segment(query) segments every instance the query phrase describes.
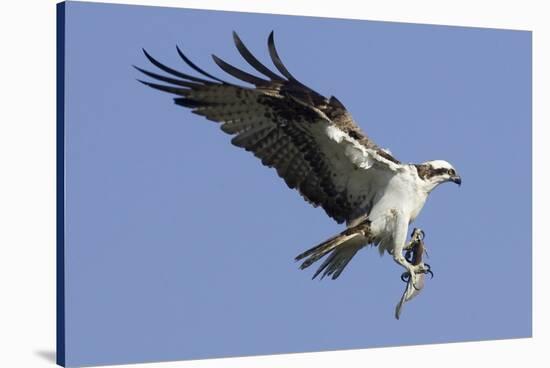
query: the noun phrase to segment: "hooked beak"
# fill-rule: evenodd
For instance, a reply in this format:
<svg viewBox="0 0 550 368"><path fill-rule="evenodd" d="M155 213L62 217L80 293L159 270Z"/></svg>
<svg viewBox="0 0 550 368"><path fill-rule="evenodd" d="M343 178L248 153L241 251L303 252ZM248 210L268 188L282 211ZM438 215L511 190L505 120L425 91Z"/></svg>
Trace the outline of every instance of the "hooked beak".
<svg viewBox="0 0 550 368"><path fill-rule="evenodd" d="M451 181L459 185L460 186L462 182L461 177L459 176L453 176L452 178L451 176Z"/></svg>

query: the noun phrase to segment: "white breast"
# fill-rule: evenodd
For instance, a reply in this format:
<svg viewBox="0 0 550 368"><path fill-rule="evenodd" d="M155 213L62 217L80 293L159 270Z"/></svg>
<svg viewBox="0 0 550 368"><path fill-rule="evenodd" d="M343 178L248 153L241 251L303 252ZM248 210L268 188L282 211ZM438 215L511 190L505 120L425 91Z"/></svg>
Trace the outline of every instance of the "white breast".
<svg viewBox="0 0 550 368"><path fill-rule="evenodd" d="M417 217L424 205L427 198L427 192L421 190L410 172L406 172L395 174L387 184L385 189L378 196L374 202L369 217L371 221L371 227L374 234L380 241L381 252L389 245L392 236L395 230L395 226L397 216L403 216L409 224Z"/></svg>

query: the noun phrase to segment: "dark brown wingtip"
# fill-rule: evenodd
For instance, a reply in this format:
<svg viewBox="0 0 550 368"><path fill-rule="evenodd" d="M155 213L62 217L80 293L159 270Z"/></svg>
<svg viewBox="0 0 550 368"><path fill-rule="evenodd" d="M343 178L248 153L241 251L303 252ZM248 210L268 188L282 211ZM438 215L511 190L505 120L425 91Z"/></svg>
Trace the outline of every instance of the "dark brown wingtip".
<svg viewBox="0 0 550 368"><path fill-rule="evenodd" d="M187 81L179 79L176 79L157 74L146 70L141 68L134 65L132 65L135 69L144 74L150 77L158 80L163 82L170 83L176 85L190 88L194 88L202 86L203 84L194 83Z"/></svg>
<svg viewBox="0 0 550 368"><path fill-rule="evenodd" d="M235 30L232 31L232 36L235 44L239 43L243 43L242 42L240 38Z"/></svg>
<svg viewBox="0 0 550 368"><path fill-rule="evenodd" d="M283 78L272 71L259 61L248 49L234 30L233 32L233 39L236 47L241 56L256 70L266 76L272 80L277 81L284 81Z"/></svg>
<svg viewBox="0 0 550 368"><path fill-rule="evenodd" d="M137 81L145 85L158 90L169 93L181 96L185 96L189 93L189 89L180 88L153 83L137 79Z"/></svg>
<svg viewBox="0 0 550 368"><path fill-rule="evenodd" d="M203 83L211 83L211 82L180 72L165 65L160 62L154 58L144 49L142 50L147 59L155 66L161 70L174 76L196 82Z"/></svg>
<svg viewBox="0 0 550 368"><path fill-rule="evenodd" d="M269 84L269 80L265 80L243 71L229 64L220 58L213 54L212 53L212 57L215 63L223 70L234 77L246 82L256 85L256 86Z"/></svg>
<svg viewBox="0 0 550 368"><path fill-rule="evenodd" d="M268 47L270 56L272 60L272 61L281 74L282 74L288 79L292 81L297 81L287 69L282 62L282 61L279 56L274 43L274 31L271 31L268 38Z"/></svg>
<svg viewBox="0 0 550 368"><path fill-rule="evenodd" d="M217 81L224 84L229 84L227 85L231 84L227 82L208 73L194 63L182 52L180 48L176 45L177 52L181 59L190 67L199 73L207 77Z"/></svg>

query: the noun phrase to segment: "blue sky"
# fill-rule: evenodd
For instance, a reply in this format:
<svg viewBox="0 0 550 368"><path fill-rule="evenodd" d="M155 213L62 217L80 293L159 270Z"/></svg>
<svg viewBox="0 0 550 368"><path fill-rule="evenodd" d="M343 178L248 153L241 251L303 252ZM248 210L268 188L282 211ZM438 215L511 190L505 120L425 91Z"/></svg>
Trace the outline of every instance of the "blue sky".
<svg viewBox="0 0 550 368"><path fill-rule="evenodd" d="M66 38L66 280L67 360L68 365L117 363L359 348L531 336L531 36L530 32L298 17L70 2L67 9ZM415 225L424 228L434 277L418 297L406 305L401 320L393 320L393 309L405 287L399 278L402 271L388 256L381 257L371 248L359 252L338 280L310 281L312 271L300 271L293 257L342 229L320 210L311 207L249 153L231 146L228 137L213 124L172 103L172 96L147 88L135 81L141 77L132 64L152 69L141 52L142 47L168 65L190 72L177 56L176 44L195 62L217 76L223 76L210 57L211 52L238 66L246 68L231 41L235 29L254 54L268 64L266 42L269 31L274 30L279 53L293 75L322 94L337 96L371 138L402 161L420 162L432 159L450 160L463 177L463 187L448 184L435 189Z"/></svg>

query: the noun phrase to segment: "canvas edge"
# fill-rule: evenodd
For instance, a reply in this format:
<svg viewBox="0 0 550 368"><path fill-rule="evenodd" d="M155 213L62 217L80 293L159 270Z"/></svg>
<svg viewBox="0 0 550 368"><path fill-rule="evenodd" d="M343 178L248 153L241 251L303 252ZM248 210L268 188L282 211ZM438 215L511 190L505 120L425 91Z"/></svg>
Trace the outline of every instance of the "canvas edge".
<svg viewBox="0 0 550 368"><path fill-rule="evenodd" d="M65 253L64 234L64 206L65 202L64 189L64 163L65 159L64 138L65 118L64 114L65 80L65 2L56 3L56 363L61 366L65 366L66 361L65 348L66 341L65 336L65 266L64 257Z"/></svg>

